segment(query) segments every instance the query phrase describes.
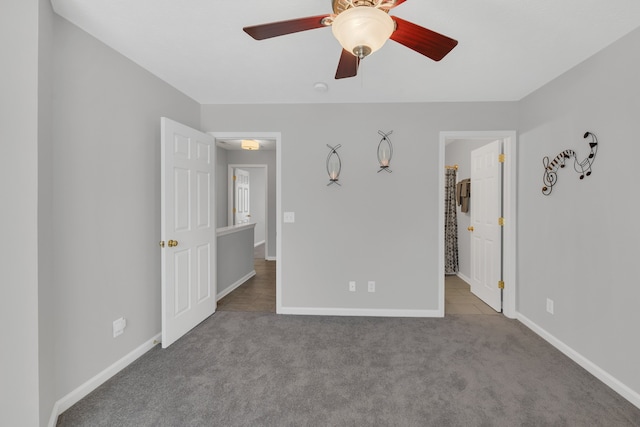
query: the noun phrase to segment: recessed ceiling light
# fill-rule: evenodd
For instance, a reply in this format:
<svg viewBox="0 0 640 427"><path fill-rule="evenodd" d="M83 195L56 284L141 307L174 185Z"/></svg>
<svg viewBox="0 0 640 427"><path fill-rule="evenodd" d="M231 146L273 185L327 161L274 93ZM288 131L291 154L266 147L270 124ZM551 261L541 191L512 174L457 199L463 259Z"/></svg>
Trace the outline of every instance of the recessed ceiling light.
<svg viewBox="0 0 640 427"><path fill-rule="evenodd" d="M328 86L326 83L322 82L316 82L314 85L314 89L319 92L327 92L328 90Z"/></svg>

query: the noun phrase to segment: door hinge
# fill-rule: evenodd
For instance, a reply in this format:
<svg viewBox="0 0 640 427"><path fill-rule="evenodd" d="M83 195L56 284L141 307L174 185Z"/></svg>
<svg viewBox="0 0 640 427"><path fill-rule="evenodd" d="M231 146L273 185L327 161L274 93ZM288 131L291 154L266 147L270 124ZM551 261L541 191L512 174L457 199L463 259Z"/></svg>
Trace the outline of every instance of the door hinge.
<svg viewBox="0 0 640 427"><path fill-rule="evenodd" d="M233 177L233 181L236 181L237 178L238 177L234 175Z"/></svg>
<svg viewBox="0 0 640 427"><path fill-rule="evenodd" d="M504 217L499 217L498 220L498 225L500 226L504 226L505 221Z"/></svg>
<svg viewBox="0 0 640 427"><path fill-rule="evenodd" d="M499 154L498 159L498 160L500 163L504 163L505 161L505 154L503 154L505 153Z"/></svg>
<svg viewBox="0 0 640 427"><path fill-rule="evenodd" d="M504 281L500 280L499 282L498 280L498 288L500 289L504 289L505 285Z"/></svg>
<svg viewBox="0 0 640 427"><path fill-rule="evenodd" d="M236 211L237 213L235 206L233 209L233 213L236 214Z"/></svg>

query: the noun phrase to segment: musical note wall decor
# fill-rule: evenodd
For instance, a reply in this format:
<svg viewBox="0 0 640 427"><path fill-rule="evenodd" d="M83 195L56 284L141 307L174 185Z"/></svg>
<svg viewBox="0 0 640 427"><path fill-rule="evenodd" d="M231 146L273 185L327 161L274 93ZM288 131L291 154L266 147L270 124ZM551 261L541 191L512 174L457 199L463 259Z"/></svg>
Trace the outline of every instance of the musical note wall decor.
<svg viewBox="0 0 640 427"><path fill-rule="evenodd" d="M579 162L576 152L572 150L565 150L560 153L550 162L548 155L543 158L543 163L544 169L542 193L545 195L551 194L553 186L557 183L557 169L565 167L565 162L573 157L574 161L574 170L578 173L581 180L586 176L590 176L592 172L592 165L596 157L598 146L598 141L596 135L591 132L586 132L582 138L592 137L589 143L590 151L588 156L583 160Z"/></svg>

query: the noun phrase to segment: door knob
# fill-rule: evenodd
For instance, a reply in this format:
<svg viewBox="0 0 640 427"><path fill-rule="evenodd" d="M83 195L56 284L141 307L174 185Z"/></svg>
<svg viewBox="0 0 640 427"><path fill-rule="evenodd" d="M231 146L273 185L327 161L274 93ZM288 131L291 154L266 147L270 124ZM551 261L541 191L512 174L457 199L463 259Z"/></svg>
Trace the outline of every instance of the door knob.
<svg viewBox="0 0 640 427"><path fill-rule="evenodd" d="M474 230L474 227L472 226L470 226L466 229L471 232L475 231Z"/></svg>
<svg viewBox="0 0 640 427"><path fill-rule="evenodd" d="M170 247L174 247L178 245L178 241L174 240L169 240L168 242L168 246Z"/></svg>

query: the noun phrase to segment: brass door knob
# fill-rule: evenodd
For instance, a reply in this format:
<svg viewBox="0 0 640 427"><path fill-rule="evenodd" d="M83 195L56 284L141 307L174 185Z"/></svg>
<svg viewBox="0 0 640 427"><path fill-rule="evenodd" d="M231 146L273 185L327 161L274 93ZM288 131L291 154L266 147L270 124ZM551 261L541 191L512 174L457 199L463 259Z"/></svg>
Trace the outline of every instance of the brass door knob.
<svg viewBox="0 0 640 427"><path fill-rule="evenodd" d="M178 241L174 240L169 240L168 242L168 246L170 247L174 247L178 245Z"/></svg>
<svg viewBox="0 0 640 427"><path fill-rule="evenodd" d="M466 229L471 232L475 231L474 230L474 227L472 226L470 226Z"/></svg>

